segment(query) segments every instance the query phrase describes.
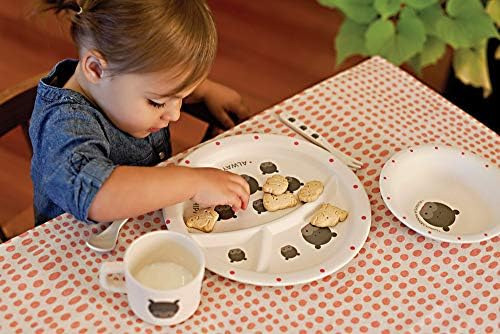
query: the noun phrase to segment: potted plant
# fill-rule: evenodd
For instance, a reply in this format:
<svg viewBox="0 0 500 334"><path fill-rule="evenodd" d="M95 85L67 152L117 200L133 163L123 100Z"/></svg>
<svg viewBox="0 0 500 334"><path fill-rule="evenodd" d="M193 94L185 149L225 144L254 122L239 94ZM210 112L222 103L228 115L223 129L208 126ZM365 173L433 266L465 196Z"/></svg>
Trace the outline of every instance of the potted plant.
<svg viewBox="0 0 500 334"><path fill-rule="evenodd" d="M338 9L346 16L334 41L337 54L336 63L340 64L350 55L362 55L367 56L380 55L396 65L409 64L418 75L422 69L437 62L445 53L447 45L453 50L452 63L455 75L461 82L481 89L483 97L489 97L492 91L487 55L488 42L497 42L499 36L496 25L500 25L500 0L333 0L316 0L323 6ZM490 52L493 57L500 60L500 47Z"/></svg>

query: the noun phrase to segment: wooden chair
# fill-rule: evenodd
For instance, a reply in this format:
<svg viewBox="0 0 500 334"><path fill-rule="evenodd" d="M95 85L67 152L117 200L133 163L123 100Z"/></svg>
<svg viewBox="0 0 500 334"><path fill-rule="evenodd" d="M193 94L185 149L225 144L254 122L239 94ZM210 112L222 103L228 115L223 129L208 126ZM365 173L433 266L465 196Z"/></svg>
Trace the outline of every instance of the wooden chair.
<svg viewBox="0 0 500 334"><path fill-rule="evenodd" d="M31 144L28 133L29 121L33 109L37 86L39 80L41 76L37 75L13 87L0 92L0 137L2 137L17 126L21 126L24 134L31 151Z"/></svg>
<svg viewBox="0 0 500 334"><path fill-rule="evenodd" d="M24 81L13 87L0 92L0 138L19 125L22 129L31 153L32 149L28 131L29 127L29 122L34 105L34 101L36 96L36 91L39 79L45 75L44 73ZM33 207L31 206L22 211L12 219L4 222L0 221L0 240L6 240L34 226L34 220ZM223 126L208 111L203 103L183 105L183 111L209 124L203 128L207 130L201 137L202 141L207 140L219 133L223 131ZM190 145L198 144L191 142Z"/></svg>
<svg viewBox="0 0 500 334"><path fill-rule="evenodd" d="M6 89L0 93L0 138L15 128L20 126L25 137L31 154L32 150L28 132L29 122L33 108L36 92L36 87L41 76L37 75L24 81L13 87ZM21 233L28 228L34 226L33 206L29 206L7 221L0 221L0 241L4 241L11 237ZM7 190L2 191L7 192Z"/></svg>

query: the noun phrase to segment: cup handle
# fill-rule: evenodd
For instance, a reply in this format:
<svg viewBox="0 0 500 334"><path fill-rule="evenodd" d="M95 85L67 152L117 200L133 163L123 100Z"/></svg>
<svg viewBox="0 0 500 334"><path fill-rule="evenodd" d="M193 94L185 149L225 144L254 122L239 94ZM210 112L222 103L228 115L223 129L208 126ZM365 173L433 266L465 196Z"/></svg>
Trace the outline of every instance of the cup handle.
<svg viewBox="0 0 500 334"><path fill-rule="evenodd" d="M118 282L109 280L108 277L111 274L115 274L119 273L124 274L124 263L121 261L114 262L107 262L103 263L100 269L99 277L100 285L105 289L114 292L126 293L125 281L120 281Z"/></svg>

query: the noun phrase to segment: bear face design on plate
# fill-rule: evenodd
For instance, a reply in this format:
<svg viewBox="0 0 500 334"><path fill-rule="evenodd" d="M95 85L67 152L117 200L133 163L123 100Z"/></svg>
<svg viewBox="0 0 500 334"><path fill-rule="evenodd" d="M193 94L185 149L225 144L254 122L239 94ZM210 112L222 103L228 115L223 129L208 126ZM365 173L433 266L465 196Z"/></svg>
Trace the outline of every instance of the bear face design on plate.
<svg viewBox="0 0 500 334"><path fill-rule="evenodd" d="M426 202L420 210L419 213L422 218L429 224L441 228L447 232L451 229L449 227L455 222L456 216L461 212L452 209L446 205L438 202Z"/></svg>
<svg viewBox="0 0 500 334"><path fill-rule="evenodd" d="M310 224L306 224L301 230L302 235L305 240L309 243L314 244L316 249L320 249L322 245L328 243L332 238L337 236L336 232L332 232L328 227L317 227Z"/></svg>
<svg viewBox="0 0 500 334"><path fill-rule="evenodd" d="M154 302L153 300L149 299L149 303L148 308L152 315L157 318L170 318L174 316L178 312L179 308L179 300L177 300L173 302Z"/></svg>
<svg viewBox="0 0 500 334"><path fill-rule="evenodd" d="M260 169L263 173L264 174L271 174L277 172L278 172L277 166L274 163L270 162L264 162L260 164Z"/></svg>
<svg viewBox="0 0 500 334"><path fill-rule="evenodd" d="M302 186L305 185L297 179L297 178L289 176L287 176L286 179L288 182L288 186L287 191L292 192L292 193L297 190Z"/></svg>
<svg viewBox="0 0 500 334"><path fill-rule="evenodd" d="M244 251L238 248L233 249L229 250L228 255L229 258L231 263L233 262L237 262L245 260L247 260L246 256Z"/></svg>
<svg viewBox="0 0 500 334"><path fill-rule="evenodd" d="M295 247L291 245L287 245L282 247L281 248L281 254L285 259L286 260L293 258L300 255Z"/></svg>
<svg viewBox="0 0 500 334"><path fill-rule="evenodd" d="M236 217L235 213L230 205L217 205L214 209L219 215L218 221L219 220L227 220L233 218L237 218L237 215Z"/></svg>
<svg viewBox="0 0 500 334"><path fill-rule="evenodd" d="M252 205L254 209L255 210L256 210L258 214L260 214L267 211L263 203L263 199L258 199L254 201Z"/></svg>
<svg viewBox="0 0 500 334"><path fill-rule="evenodd" d="M262 189L259 185L257 180L254 178L248 175L244 174L240 175L244 178L249 185L250 189L250 195L254 194L257 191Z"/></svg>

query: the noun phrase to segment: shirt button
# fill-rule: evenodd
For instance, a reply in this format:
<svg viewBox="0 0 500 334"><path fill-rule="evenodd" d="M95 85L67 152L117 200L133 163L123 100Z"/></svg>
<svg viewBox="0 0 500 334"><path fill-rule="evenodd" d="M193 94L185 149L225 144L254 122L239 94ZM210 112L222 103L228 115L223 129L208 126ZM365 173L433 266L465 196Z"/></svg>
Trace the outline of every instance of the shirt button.
<svg viewBox="0 0 500 334"><path fill-rule="evenodd" d="M159 154L159 158L162 160L165 159L165 153L164 152L160 152Z"/></svg>

